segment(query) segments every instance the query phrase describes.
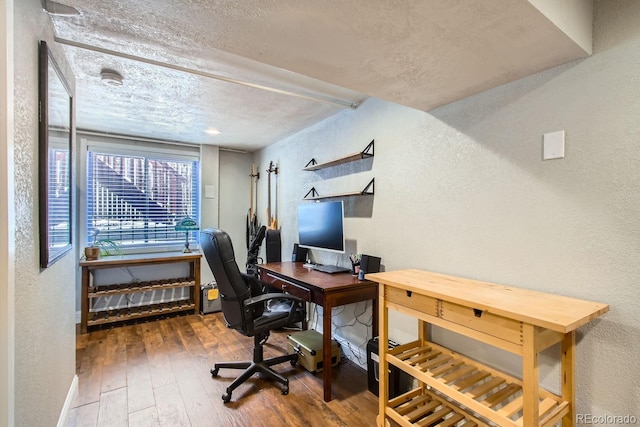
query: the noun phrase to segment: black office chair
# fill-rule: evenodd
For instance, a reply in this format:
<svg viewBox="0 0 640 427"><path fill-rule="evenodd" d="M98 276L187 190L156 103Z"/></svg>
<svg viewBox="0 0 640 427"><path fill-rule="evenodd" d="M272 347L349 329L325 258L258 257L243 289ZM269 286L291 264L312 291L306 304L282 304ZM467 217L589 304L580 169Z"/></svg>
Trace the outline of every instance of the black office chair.
<svg viewBox="0 0 640 427"><path fill-rule="evenodd" d="M222 398L225 403L230 402L232 391L258 371L283 384L282 394L287 395L289 390L288 379L274 371L271 366L288 361L293 365L297 363L298 354L290 354L263 360L263 345L269 335L270 330L287 326L301 321L306 314L303 300L288 294L276 293L265 294L262 290L264 283L246 274L241 273L236 263L232 243L227 233L218 229L207 229L200 232L200 245L216 280L220 294L222 311L228 327L236 330L244 335L254 337L253 361L243 362L228 362L216 363L211 371L212 377L217 377L220 368L243 369L245 371L230 384ZM295 302L289 311L269 311L265 305L272 298L286 298Z"/></svg>

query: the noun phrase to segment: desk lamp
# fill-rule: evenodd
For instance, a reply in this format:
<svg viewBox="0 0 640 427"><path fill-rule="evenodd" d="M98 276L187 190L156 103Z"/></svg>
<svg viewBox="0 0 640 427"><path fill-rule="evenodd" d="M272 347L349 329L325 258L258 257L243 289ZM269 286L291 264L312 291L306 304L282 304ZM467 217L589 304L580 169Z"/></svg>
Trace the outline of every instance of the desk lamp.
<svg viewBox="0 0 640 427"><path fill-rule="evenodd" d="M189 231L199 230L199 226L195 220L187 216L183 219L177 222L175 226L175 231L185 231L185 248L182 253L190 253L192 252L189 246Z"/></svg>

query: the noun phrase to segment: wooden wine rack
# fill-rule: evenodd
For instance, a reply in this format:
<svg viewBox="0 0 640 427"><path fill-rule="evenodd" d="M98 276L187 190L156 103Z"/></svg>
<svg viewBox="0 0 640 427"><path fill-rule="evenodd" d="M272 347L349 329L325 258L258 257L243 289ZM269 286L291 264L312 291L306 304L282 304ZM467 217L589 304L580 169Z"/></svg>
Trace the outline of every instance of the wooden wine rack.
<svg viewBox="0 0 640 427"><path fill-rule="evenodd" d="M197 313L200 305L200 266L201 254L197 252L187 253L142 254L104 257L97 260L81 261L82 275L81 326L81 332L86 334L88 327L99 326L124 321L178 313ZM139 282L98 285L93 285L92 272L99 269L118 268L137 266L150 266L160 264L171 264L174 263L189 263L189 277L172 278ZM185 287L189 288L189 295L187 299L181 299L158 303L151 303L144 305L136 305L125 307L98 309L93 308L93 301L97 298Z"/></svg>
<svg viewBox="0 0 640 427"><path fill-rule="evenodd" d="M168 302L116 309L109 309L94 311L90 311L88 315L87 325L90 327L110 323L147 317L164 315L182 312L192 312L196 308L194 303L188 300L179 300Z"/></svg>
<svg viewBox="0 0 640 427"><path fill-rule="evenodd" d="M432 343L423 346L417 341L389 350L387 360L393 365L399 367L429 387L432 393L446 394L464 406L501 426L523 426L523 397L521 381L482 364L457 354L449 349ZM557 396L542 389L540 390L539 409L540 425L550 425L568 413L568 403Z"/></svg>
<svg viewBox="0 0 640 427"><path fill-rule="evenodd" d="M450 426L550 427L561 421L564 427L573 426L575 421L575 330L608 311L609 305L417 270L403 270L365 275L367 279L379 282L380 342L388 341L388 310L393 309L418 319L418 340L390 349L380 347L380 404L378 427L384 427L390 418L403 427ZM523 376L522 381L430 341L429 324L438 326L522 356ZM561 343L561 396L539 387L538 353L557 343ZM388 364L392 364L418 380L419 387L394 399L388 400Z"/></svg>
<svg viewBox="0 0 640 427"><path fill-rule="evenodd" d="M420 387L389 400L388 404L387 415L399 424L406 425L448 427L468 427L485 426L487 425L475 417L462 411L451 403L435 394L430 392L422 387Z"/></svg>
<svg viewBox="0 0 640 427"><path fill-rule="evenodd" d="M167 279L144 282L127 283L98 286L90 286L88 290L88 297L93 298L139 292L152 291L162 289L188 287L195 286L195 281L188 278L178 278L176 279Z"/></svg>

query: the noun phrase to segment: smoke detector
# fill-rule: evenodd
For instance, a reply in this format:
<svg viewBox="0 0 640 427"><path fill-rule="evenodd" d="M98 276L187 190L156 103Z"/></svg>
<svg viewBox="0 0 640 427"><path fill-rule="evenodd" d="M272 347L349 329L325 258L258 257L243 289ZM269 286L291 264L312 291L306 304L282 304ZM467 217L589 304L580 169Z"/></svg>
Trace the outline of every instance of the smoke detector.
<svg viewBox="0 0 640 427"><path fill-rule="evenodd" d="M102 69L100 74L101 76L102 82L111 86L123 86L123 76L118 72L114 70L108 69Z"/></svg>

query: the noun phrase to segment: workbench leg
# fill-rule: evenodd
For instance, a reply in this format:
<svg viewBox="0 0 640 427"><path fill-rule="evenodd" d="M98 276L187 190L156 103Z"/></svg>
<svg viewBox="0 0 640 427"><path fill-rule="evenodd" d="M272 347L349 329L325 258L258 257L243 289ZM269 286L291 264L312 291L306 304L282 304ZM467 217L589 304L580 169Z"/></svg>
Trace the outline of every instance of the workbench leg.
<svg viewBox="0 0 640 427"><path fill-rule="evenodd" d="M200 311L201 283L201 264L200 259L196 259L190 265L190 280L194 280L194 285L190 287L190 300L195 304L194 314L198 315Z"/></svg>
<svg viewBox="0 0 640 427"><path fill-rule="evenodd" d="M539 366L535 326L530 324L523 324L523 355L522 359L523 367L523 427L530 427L539 426Z"/></svg>
<svg viewBox="0 0 640 427"><path fill-rule="evenodd" d="M562 379L562 399L569 403L569 413L562 418L562 427L571 427L575 425L576 400L575 393L575 330L564 335L561 345Z"/></svg>
<svg viewBox="0 0 640 427"><path fill-rule="evenodd" d="M88 290L90 283L90 272L88 267L82 267L81 294L81 320L80 327L82 335L87 333L88 317L88 313L90 306L88 298Z"/></svg>
<svg viewBox="0 0 640 427"><path fill-rule="evenodd" d="M429 323L419 319L418 322L418 339L420 343L419 346L423 346L430 342L430 336ZM427 391L427 386L424 382L420 381L419 382L423 394Z"/></svg>
<svg viewBox="0 0 640 427"><path fill-rule="evenodd" d="M379 327L378 330L379 335L378 342L379 366L379 408L377 420L377 427L386 427L386 407L388 403L388 373L386 357L388 349L388 310L385 304L384 292L385 286L381 284L378 285L379 295L377 302L378 306Z"/></svg>

